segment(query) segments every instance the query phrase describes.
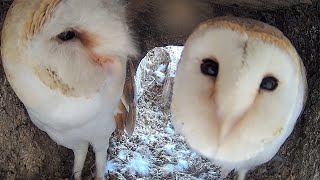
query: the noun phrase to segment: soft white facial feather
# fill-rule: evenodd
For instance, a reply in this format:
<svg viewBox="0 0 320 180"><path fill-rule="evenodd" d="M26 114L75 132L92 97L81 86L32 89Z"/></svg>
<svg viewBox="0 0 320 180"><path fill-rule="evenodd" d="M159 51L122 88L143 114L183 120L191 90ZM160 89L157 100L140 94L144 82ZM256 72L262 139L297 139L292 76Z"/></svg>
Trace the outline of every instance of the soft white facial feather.
<svg viewBox="0 0 320 180"><path fill-rule="evenodd" d="M283 49L271 43L266 42L245 32L241 32L225 27L213 27L209 26L202 33L189 39L186 44L179 63L173 91L173 120L176 130L184 136L191 148L207 157L217 164L227 169L247 170L270 160L276 153L292 131L296 121L302 110L305 90L305 81L304 68L299 61L299 57L294 59ZM219 65L219 71L216 79L203 74L200 69L203 59L207 58L216 59ZM277 89L273 91L260 90L260 84L263 78L270 75L276 77L279 81Z"/></svg>
<svg viewBox="0 0 320 180"><path fill-rule="evenodd" d="M2 53L3 65L9 81L14 90L26 107L33 123L47 134L56 142L75 151L75 159L74 172L77 172L76 179L81 177L82 162L86 155L88 144L92 145L96 153L97 179L102 178L109 139L115 128L114 114L121 97L125 80L126 63L129 56L135 56L136 50L126 22L124 5L118 0L66 0L26 1L16 0L8 14L3 31ZM48 2L59 2L50 16L46 18L40 28L34 34L26 28L26 23L32 20L26 17L34 18L37 14L29 11L38 11L43 7L48 8L45 12L50 11L48 6L41 6ZM65 42L58 39L57 35L68 30L73 30L79 32L80 36L87 35L85 40L81 41L78 37ZM100 64L93 61L95 56L106 61L106 68ZM29 39L24 38L27 31ZM16 32L11 34L10 29Z"/></svg>
<svg viewBox="0 0 320 180"><path fill-rule="evenodd" d="M135 55L135 50L133 44L127 38L129 31L125 23L124 10L119 4L112 1L103 1L99 0L89 1L83 1L69 0L67 1L62 1L58 6L52 18L44 26L39 34L37 34L29 44L26 55L30 61L29 62L31 66L37 64L43 65L53 70L62 78L65 83L74 86L76 90L82 93L89 93L98 90L95 88L101 85L108 75L98 66L94 66L90 60L90 55L85 51L81 42L70 42L62 43L52 38L60 33L69 29L84 30L94 35L100 45L91 50L98 54L105 54L115 56L118 61L125 61L128 55Z"/></svg>

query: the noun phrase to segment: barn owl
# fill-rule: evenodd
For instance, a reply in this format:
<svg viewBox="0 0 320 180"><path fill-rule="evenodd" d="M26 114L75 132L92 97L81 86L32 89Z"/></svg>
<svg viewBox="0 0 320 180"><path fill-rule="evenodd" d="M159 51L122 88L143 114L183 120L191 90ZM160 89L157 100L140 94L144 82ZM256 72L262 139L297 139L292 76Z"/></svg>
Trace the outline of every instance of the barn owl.
<svg viewBox="0 0 320 180"><path fill-rule="evenodd" d="M130 121L123 123L124 117L117 118L118 115L126 115L131 118L136 114L127 108L135 107L129 104L133 102L134 93L122 94L128 90L123 90L126 79L126 65L129 57L134 57L137 52L132 36L126 21L126 13L123 2L116 0L15 0L7 14L2 33L2 45L1 49L3 64L7 78L16 94L24 104L33 123L40 129L44 131L57 143L73 150L74 154L74 166L73 170L75 179L80 179L89 144L93 146L96 159L96 179L104 179L104 167L109 143L109 139L117 124L128 125L125 129L131 134L135 123ZM126 89L133 85L129 83ZM130 83L130 74L127 79Z"/></svg>
<svg viewBox="0 0 320 180"><path fill-rule="evenodd" d="M247 171L254 167L269 161L276 154L280 147L291 133L298 118L303 109L306 98L306 92L307 86L304 66L295 49L286 37L276 28L261 22L249 19L230 17L219 17L200 24L187 40L178 67L174 82L172 102L173 124L177 131L184 136L189 146L194 150L229 172L234 169L239 172L238 179L244 179Z"/></svg>

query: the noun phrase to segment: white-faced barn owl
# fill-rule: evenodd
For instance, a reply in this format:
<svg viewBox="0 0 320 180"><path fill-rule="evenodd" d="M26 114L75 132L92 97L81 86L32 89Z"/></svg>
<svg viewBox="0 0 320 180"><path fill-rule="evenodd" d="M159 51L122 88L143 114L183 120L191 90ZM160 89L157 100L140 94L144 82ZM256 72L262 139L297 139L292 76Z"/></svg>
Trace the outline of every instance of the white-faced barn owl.
<svg viewBox="0 0 320 180"><path fill-rule="evenodd" d="M173 122L176 130L184 136L190 147L227 171L239 170L239 179L244 179L247 171L252 168L268 161L276 154L280 147L291 133L298 118L303 109L306 98L306 92L307 86L304 66L295 49L286 37L277 29L269 25L254 20L231 17L219 17L203 23L194 31L187 41L179 63L173 89L173 100L172 104Z"/></svg>
<svg viewBox="0 0 320 180"><path fill-rule="evenodd" d="M126 11L121 1L117 0L15 0L7 14L2 33L2 59L7 78L17 95L24 104L33 123L39 128L44 131L57 143L73 150L74 154L74 179L81 179L81 174L89 144L93 146L96 159L96 179L104 179L104 167L110 137L116 126L116 118L118 123L127 125L128 133L132 133L134 122L122 123L123 117L113 117L121 114L118 108L118 103L121 110L130 107L136 108L132 104L128 106L133 100L132 91L124 90L132 94L125 94L120 102L126 78L126 66L128 58L136 55L136 49L126 21ZM135 112L122 112L127 116L134 117ZM132 79L128 74L128 87L132 86Z"/></svg>

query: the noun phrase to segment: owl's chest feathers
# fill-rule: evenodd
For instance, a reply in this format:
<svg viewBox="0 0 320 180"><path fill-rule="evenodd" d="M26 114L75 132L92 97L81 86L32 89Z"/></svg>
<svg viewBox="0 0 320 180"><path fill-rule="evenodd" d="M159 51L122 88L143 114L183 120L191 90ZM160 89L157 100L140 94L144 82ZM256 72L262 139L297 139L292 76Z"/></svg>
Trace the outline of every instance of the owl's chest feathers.
<svg viewBox="0 0 320 180"><path fill-rule="evenodd" d="M30 118L35 125L40 129L46 132L53 140L59 144L64 146L70 148L69 146L73 144L78 142L87 141L91 143L98 141L101 139L109 138L111 133L115 130L115 122L113 118L113 112L107 107L101 108L98 112L90 111L86 111L86 113L84 109L79 108L79 111L75 112L69 111L71 112L60 113L59 118L55 113L50 111L46 112L35 112L27 108Z"/></svg>
<svg viewBox="0 0 320 180"><path fill-rule="evenodd" d="M82 93L80 94L77 88L64 82L55 72L48 68L35 67L32 74L34 80L31 82L34 84L35 96L38 100L36 104L28 102L25 105L33 122L41 129L45 131L69 131L72 129L84 128L86 126L92 126L89 124L97 124L100 126L107 126L108 123L112 123L114 112L120 99L121 93L113 93L113 89L121 88L110 84L96 88L96 90L91 93L86 94ZM94 88L90 89L94 91Z"/></svg>
<svg viewBox="0 0 320 180"><path fill-rule="evenodd" d="M30 73L30 79L34 79L30 82L34 85L35 92L37 99L37 103L29 101L32 106L28 107L28 103L25 103L30 118L36 126L47 133L54 141L63 146L71 148L70 145L79 142L86 141L92 143L101 141L102 145L104 140L109 138L111 134L115 129L114 113L120 100L121 94L121 83L114 83L107 81L103 86L97 87L97 90L89 94L79 94L76 88L69 85L62 80L54 71L50 71L50 69L38 69L39 71L34 71Z"/></svg>
<svg viewBox="0 0 320 180"><path fill-rule="evenodd" d="M40 108L34 109L30 108L26 105L28 111L32 111L35 118L31 120L33 121L35 120L41 122L43 125L57 129L63 129L76 128L90 122L99 121L103 119L107 120L112 119L117 103L112 101L108 102L106 98L104 102L101 96L96 96L98 97L86 98L62 99L58 99L49 101Z"/></svg>

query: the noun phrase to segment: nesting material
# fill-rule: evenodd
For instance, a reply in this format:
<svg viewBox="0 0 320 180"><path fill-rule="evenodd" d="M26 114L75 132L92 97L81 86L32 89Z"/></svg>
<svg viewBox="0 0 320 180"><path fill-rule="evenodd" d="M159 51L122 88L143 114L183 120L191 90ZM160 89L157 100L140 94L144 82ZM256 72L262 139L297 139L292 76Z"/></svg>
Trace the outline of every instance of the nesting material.
<svg viewBox="0 0 320 180"><path fill-rule="evenodd" d="M168 73L174 74L176 68L169 69L175 66L179 59L182 48L166 47L168 48L156 48L148 53L148 55L142 60L136 75L136 79L140 93L137 106L138 114L137 125L132 137L129 139L123 136L119 138L115 136L110 141L109 156L105 172L109 172L108 178L111 179L199 179L220 179L220 172L219 168L189 149L184 140L181 136L176 134L171 124L171 120L170 103L163 104L162 99L162 93L165 81L158 83L156 71L160 69L168 78Z"/></svg>

